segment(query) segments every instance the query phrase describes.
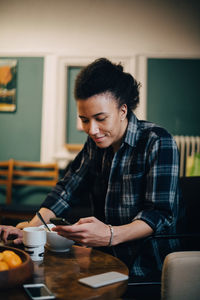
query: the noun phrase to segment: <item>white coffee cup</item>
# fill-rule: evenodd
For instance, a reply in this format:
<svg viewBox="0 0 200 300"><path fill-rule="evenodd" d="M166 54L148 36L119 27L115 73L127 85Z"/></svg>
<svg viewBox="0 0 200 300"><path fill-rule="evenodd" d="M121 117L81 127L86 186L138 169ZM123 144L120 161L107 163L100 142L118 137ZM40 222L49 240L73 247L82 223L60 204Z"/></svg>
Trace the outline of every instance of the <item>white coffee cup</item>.
<svg viewBox="0 0 200 300"><path fill-rule="evenodd" d="M46 232L44 228L38 227L27 227L23 229L23 241L25 248L25 250L30 256L33 261L38 261L43 260L44 252L44 248L46 241Z"/></svg>

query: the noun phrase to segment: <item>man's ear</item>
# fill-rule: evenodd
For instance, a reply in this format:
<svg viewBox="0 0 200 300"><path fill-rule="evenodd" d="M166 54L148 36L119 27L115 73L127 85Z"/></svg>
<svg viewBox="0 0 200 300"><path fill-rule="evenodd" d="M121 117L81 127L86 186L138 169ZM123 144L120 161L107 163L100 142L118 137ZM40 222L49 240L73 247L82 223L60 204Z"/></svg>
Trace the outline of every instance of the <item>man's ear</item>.
<svg viewBox="0 0 200 300"><path fill-rule="evenodd" d="M120 117L121 121L125 120L125 119L127 115L127 106L128 105L124 104L120 107Z"/></svg>

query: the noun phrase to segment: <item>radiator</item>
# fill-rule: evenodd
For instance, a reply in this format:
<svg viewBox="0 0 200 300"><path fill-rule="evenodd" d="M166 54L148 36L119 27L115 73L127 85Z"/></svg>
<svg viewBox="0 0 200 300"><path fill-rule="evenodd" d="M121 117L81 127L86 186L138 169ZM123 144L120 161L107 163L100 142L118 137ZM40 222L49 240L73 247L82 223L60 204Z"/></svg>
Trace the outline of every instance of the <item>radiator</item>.
<svg viewBox="0 0 200 300"><path fill-rule="evenodd" d="M181 177L186 176L186 172L187 160L191 157L196 153L200 153L200 136L174 136L175 139L179 150L180 156L180 175Z"/></svg>

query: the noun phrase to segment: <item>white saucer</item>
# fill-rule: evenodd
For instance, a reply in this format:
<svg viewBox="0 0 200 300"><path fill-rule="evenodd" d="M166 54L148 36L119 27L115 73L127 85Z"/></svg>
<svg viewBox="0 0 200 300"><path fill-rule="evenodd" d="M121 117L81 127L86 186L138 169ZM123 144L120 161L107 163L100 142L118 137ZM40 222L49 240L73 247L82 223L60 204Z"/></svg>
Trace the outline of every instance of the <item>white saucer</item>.
<svg viewBox="0 0 200 300"><path fill-rule="evenodd" d="M50 251L52 252L63 253L61 252L66 252L70 251L70 248L60 249L59 250L57 249L52 248L47 245L45 245L45 248Z"/></svg>

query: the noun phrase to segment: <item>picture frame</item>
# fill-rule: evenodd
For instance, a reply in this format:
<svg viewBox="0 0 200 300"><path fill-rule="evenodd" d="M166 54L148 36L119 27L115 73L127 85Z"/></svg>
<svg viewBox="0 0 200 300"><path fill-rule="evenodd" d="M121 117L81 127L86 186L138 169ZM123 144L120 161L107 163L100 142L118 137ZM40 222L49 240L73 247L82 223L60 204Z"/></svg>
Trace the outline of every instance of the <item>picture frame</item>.
<svg viewBox="0 0 200 300"><path fill-rule="evenodd" d="M1 59L0 57L0 112L15 112L17 107L16 102L17 81L17 60L13 59Z"/></svg>
<svg viewBox="0 0 200 300"><path fill-rule="evenodd" d="M66 72L67 72L67 83L68 90L67 88L66 114L67 118L66 119L66 141L65 146L68 151L76 152L81 150L86 140L87 136L85 132L83 130L81 125L81 121L78 115L76 104L76 102L74 98L74 86L76 77L80 71L83 67L83 65L78 65L80 66L67 66Z"/></svg>

